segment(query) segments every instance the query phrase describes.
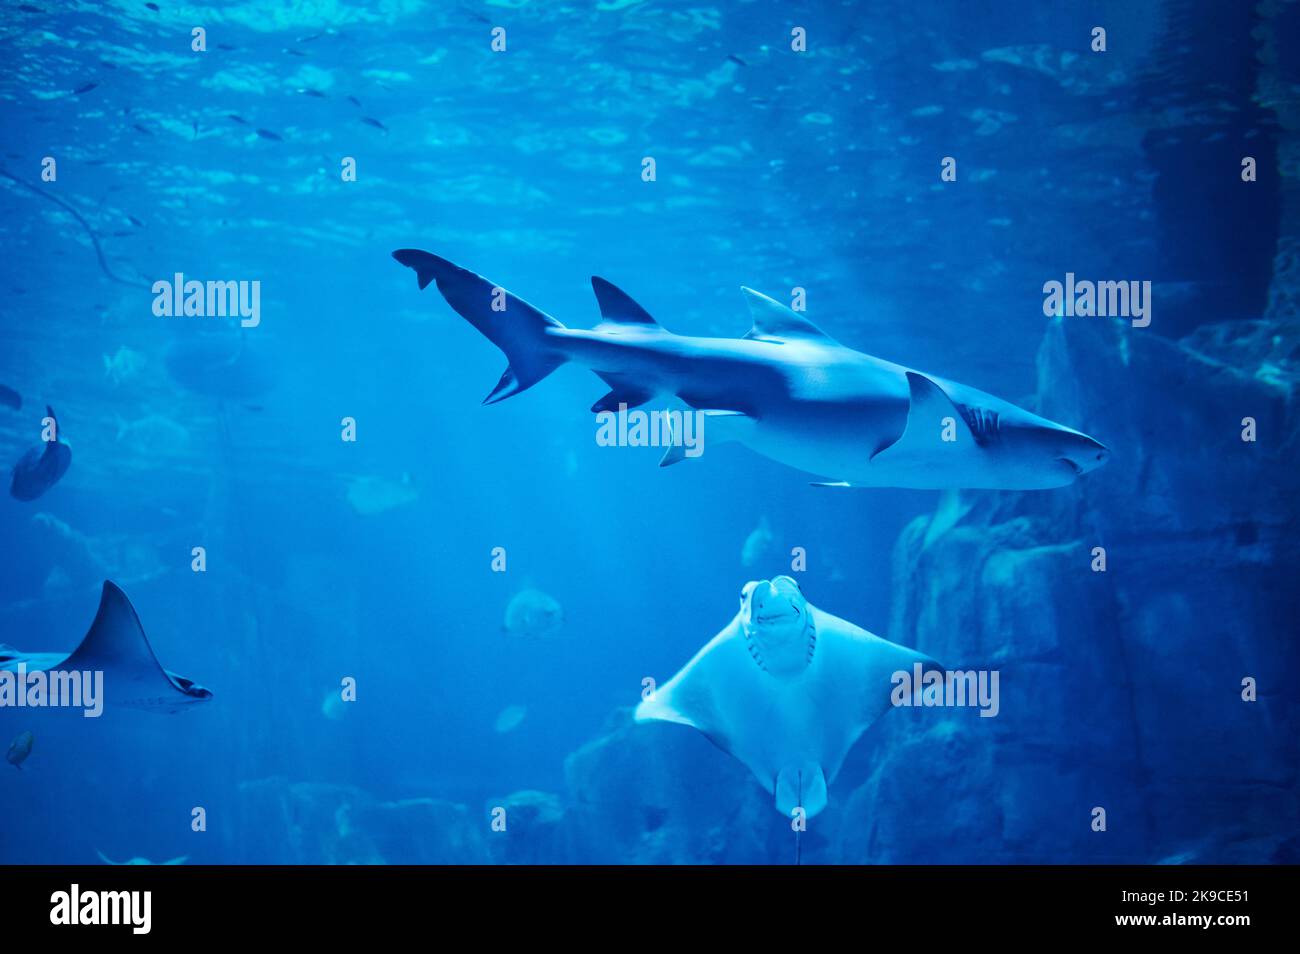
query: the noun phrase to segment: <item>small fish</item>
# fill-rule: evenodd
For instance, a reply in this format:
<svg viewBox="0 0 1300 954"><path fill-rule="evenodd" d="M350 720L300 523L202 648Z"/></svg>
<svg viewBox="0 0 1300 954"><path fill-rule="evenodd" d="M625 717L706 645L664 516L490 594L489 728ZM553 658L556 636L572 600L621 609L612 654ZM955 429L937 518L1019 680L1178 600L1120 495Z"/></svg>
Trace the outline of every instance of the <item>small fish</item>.
<svg viewBox="0 0 1300 954"><path fill-rule="evenodd" d="M311 88L302 88L297 91L298 93L317 98L325 98L325 93L319 90Z"/></svg>
<svg viewBox="0 0 1300 954"><path fill-rule="evenodd" d="M370 125L386 133L387 133L387 129L379 120L369 117L364 117L360 120L366 124Z"/></svg>
<svg viewBox="0 0 1300 954"><path fill-rule="evenodd" d="M155 12L160 12L160 9L158 5L152 2L147 2L143 5L147 8Z"/></svg>
<svg viewBox="0 0 1300 954"><path fill-rule="evenodd" d="M235 46L227 43L219 43L216 45L216 49L224 51L234 51L239 48Z"/></svg>
<svg viewBox="0 0 1300 954"><path fill-rule="evenodd" d="M515 729L522 723L526 715L526 708L521 705L509 705L499 713L495 721L494 728L497 733L505 734Z"/></svg>
<svg viewBox="0 0 1300 954"><path fill-rule="evenodd" d="M138 123L134 123L132 127L139 132L145 135L153 137L153 134L150 130Z"/></svg>
<svg viewBox="0 0 1300 954"><path fill-rule="evenodd" d="M228 118L234 122L241 125L251 125L248 121L239 116L235 114L228 114Z"/></svg>
<svg viewBox="0 0 1300 954"><path fill-rule="evenodd" d="M564 622L563 609L555 599L546 593L531 588L522 590L513 597L506 608L503 629L507 634L514 635L543 637L552 635L560 629Z"/></svg>
<svg viewBox="0 0 1300 954"><path fill-rule="evenodd" d="M6 761L20 771L21 765L31 754L34 738L32 732L27 731L16 737L9 747L6 756Z"/></svg>
<svg viewBox="0 0 1300 954"><path fill-rule="evenodd" d="M289 55L301 57L306 57L308 54L302 51L291 48L286 48L282 51Z"/></svg>
<svg viewBox="0 0 1300 954"><path fill-rule="evenodd" d="M729 60L736 63L741 66L748 66L748 64L745 60L738 56L733 54L729 54L727 58Z"/></svg>
<svg viewBox="0 0 1300 954"><path fill-rule="evenodd" d="M99 83L96 81L91 81L79 87L73 91L73 95L78 95L86 93L98 87Z"/></svg>
<svg viewBox="0 0 1300 954"><path fill-rule="evenodd" d="M21 397L18 392L4 385L0 385L0 404L13 408L15 410L20 410L22 405Z"/></svg>
<svg viewBox="0 0 1300 954"><path fill-rule="evenodd" d="M773 535L767 517L762 516L758 525L747 537L742 547L741 558L742 565L746 567L752 567L761 560L770 547L773 541Z"/></svg>
<svg viewBox="0 0 1300 954"><path fill-rule="evenodd" d="M333 721L341 720L346 713L348 703L343 699L342 692L338 689L332 689L322 702L321 711L325 717Z"/></svg>
<svg viewBox="0 0 1300 954"><path fill-rule="evenodd" d="M346 97L348 101L356 107L360 108L362 104L355 96L350 95Z"/></svg>
<svg viewBox="0 0 1300 954"><path fill-rule="evenodd" d="M255 131L258 136L267 139L275 141L283 141L282 137L278 134L271 131L260 128L257 128Z"/></svg>
<svg viewBox="0 0 1300 954"><path fill-rule="evenodd" d="M144 223L140 220L132 215L128 214L127 217L128 221L133 225L139 228L144 228Z"/></svg>

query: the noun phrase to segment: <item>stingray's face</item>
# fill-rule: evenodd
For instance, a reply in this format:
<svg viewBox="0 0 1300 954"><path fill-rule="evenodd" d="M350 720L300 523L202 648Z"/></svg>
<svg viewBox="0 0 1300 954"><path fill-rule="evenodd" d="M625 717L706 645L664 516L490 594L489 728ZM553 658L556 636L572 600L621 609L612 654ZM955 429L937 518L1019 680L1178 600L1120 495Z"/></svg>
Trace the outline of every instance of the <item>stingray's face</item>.
<svg viewBox="0 0 1300 954"><path fill-rule="evenodd" d="M157 695L148 694L115 699L110 697L109 701L130 708L172 714L186 710L199 703L205 702L213 698L213 692L185 677L166 671L165 675L176 691Z"/></svg>
<svg viewBox="0 0 1300 954"><path fill-rule="evenodd" d="M739 623L756 662L766 671L777 674L804 669L812 658L815 636L810 608L798 584L789 576L779 576L771 580L751 581L741 589Z"/></svg>

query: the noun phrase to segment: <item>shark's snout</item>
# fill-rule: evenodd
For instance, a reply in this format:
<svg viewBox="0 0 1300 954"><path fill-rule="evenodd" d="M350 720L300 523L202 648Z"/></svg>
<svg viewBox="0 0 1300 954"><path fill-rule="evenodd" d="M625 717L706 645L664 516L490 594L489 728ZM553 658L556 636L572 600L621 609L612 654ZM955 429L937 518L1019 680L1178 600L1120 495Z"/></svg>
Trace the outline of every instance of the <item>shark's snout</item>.
<svg viewBox="0 0 1300 954"><path fill-rule="evenodd" d="M1074 469L1076 476L1080 476L1098 468L1107 462L1110 456L1110 451L1099 442L1085 435L1079 434L1070 443L1065 452L1060 458Z"/></svg>

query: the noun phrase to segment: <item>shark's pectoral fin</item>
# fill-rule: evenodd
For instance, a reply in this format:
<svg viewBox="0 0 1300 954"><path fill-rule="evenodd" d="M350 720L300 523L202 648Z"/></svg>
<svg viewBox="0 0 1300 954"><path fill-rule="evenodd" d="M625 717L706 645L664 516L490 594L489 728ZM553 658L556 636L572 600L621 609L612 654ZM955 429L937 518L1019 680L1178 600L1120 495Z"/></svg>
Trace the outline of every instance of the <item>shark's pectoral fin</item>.
<svg viewBox="0 0 1300 954"><path fill-rule="evenodd" d="M935 461L939 452L955 448L972 448L978 445L961 411L942 389L928 377L908 370L906 376L909 387L910 403L904 431L896 441L872 454L872 462L908 459Z"/></svg>
<svg viewBox="0 0 1300 954"><path fill-rule="evenodd" d="M823 810L827 803L827 786L822 767L817 762L807 761L797 765L789 766L780 770L775 783L775 801L777 810L789 817L796 807L803 809L806 818L811 818Z"/></svg>
<svg viewBox="0 0 1300 954"><path fill-rule="evenodd" d="M675 426L670 419L669 426L672 432L671 441L659 463L660 467L670 466L690 456L700 456L706 441L713 445L741 440L740 429L752 424L753 419L743 412L734 410L701 409L697 411L687 410L682 414L698 413L702 422L695 436L699 453L689 455L684 437L678 434Z"/></svg>
<svg viewBox="0 0 1300 954"><path fill-rule="evenodd" d="M856 486L846 481L836 481L832 482L811 482L810 486L814 487L831 488L851 488Z"/></svg>

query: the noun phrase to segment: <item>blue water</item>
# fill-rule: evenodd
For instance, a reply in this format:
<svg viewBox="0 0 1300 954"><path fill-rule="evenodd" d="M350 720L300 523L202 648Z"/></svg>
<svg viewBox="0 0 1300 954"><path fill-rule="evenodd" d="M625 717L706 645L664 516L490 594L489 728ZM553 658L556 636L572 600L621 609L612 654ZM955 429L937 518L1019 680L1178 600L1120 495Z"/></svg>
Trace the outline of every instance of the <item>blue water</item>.
<svg viewBox="0 0 1300 954"><path fill-rule="evenodd" d="M0 743L31 729L35 748L19 772L0 764L0 862L188 859L189 863L660 860L519 824L511 835L533 848L513 856L491 842L490 810L513 792L544 791L561 814L579 801L565 758L623 726L647 676L665 680L730 619L741 584L787 572L793 546L812 554L800 582L813 603L906 646L898 589L914 573L893 554L903 528L938 505L933 491L818 491L804 474L735 446L662 470L658 450L597 447L590 404L608 389L583 368L568 365L525 394L481 408L506 360L389 253L423 247L495 280L573 327L597 322L589 275L614 280L673 332L738 337L750 327L739 285L781 298L806 287L809 316L846 345L1029 405L1041 400L1042 282L1065 275L1152 280L1166 287L1150 337L1225 341L1271 320L1275 358L1242 357L1247 379L1265 362L1286 379L1296 339L1276 301L1275 255L1295 224L1282 219L1277 150L1294 118L1294 4L1260 24L1230 3L747 2L243 3L185 7L160 3L4 4L0 33L0 235L0 382L23 395L22 411L0 407L3 466L37 444L47 402L74 454L68 474L36 502L0 501L0 644L70 651L90 625L105 578L127 591L164 666L212 688L214 700L179 715L0 712ZM1203 738L1209 790L1229 792L1176 838L1162 829L1170 808L1148 807L1141 836L1119 823L1103 853L1085 843L1090 803L1077 806L1081 837L1051 854L1016 848L1022 861L1161 860L1198 832L1215 845L1201 860L1269 860L1296 826L1294 650L1254 657L1270 687L1269 740L1240 727ZM952 827L960 792L932 790L845 811L881 745L872 730L831 792L835 833L812 842L805 860L908 860L849 830L909 817L936 837L915 860L971 860ZM242 330L234 318L155 317L150 285L180 272L189 278L261 281L260 325ZM708 813L771 799L704 742L681 767ZM1100 397L1116 417L1075 423L1108 442L1125 414L1129 383L1119 366L1082 368L1069 386ZM530 587L563 605L563 628L543 638L502 631L508 601ZM757 853L692 852L689 820L673 860L791 860L788 822L769 811ZM1241 597L1224 595L1218 640L1295 637L1289 607L1269 603L1246 632L1230 624ZM1051 796L1049 778L999 790L1002 839L1018 811ZM610 759L619 804L637 826L637 773L679 769ZM1228 546L1213 559L1285 578L1293 551L1247 556ZM1010 514L1042 512L1044 498L976 491L967 498ZM1295 523L1280 497L1242 505L1238 519L1266 526ZM1143 705L1129 715L1150 735L1178 732L1178 709ZM754 566L742 566L742 544L765 518L773 541ZM1132 785L1167 781L1178 805L1179 766L1147 763ZM1243 149L1260 153L1257 189L1232 192ZM1118 491L1105 524L1148 533ZM1083 719L1040 744L1062 752L1096 729ZM357 680L357 702L325 708L344 676ZM1191 560L1205 540L1171 531L1172 550ZM1076 516L1085 501L1074 489L1042 492ZM983 571L956 561L947 580L960 590ZM1236 758L1285 768L1267 778L1235 770ZM1202 504L1156 487L1175 516ZM1016 649L982 646L980 658L1014 665ZM1091 52L1089 30L1107 26L1108 51ZM958 182L940 181L942 157L958 158ZM791 27L807 28L808 52L790 50ZM523 706L518 726L498 732L499 714ZM194 26L206 28L206 52L190 50ZM506 52L491 50L493 26L506 28ZM356 159L356 182L341 181L342 158ZM42 158L57 160L57 180L41 181ZM494 547L506 548L507 572L492 572ZM357 441L341 440L343 417L357 421ZM191 571L196 546L207 548L206 572ZM642 158L655 158L657 181L642 181ZM1189 618L1185 649L1204 645ZM425 798L426 815L392 807Z"/></svg>

